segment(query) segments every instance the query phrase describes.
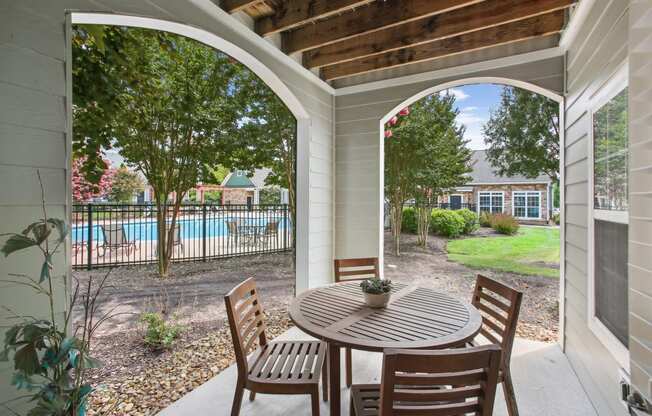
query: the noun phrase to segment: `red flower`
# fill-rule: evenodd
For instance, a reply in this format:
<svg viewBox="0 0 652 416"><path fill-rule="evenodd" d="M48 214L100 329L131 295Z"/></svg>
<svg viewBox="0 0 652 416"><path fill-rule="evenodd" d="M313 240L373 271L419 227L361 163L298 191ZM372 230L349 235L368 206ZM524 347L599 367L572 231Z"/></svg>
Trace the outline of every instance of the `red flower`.
<svg viewBox="0 0 652 416"><path fill-rule="evenodd" d="M385 138L389 138L392 137L393 134L391 130L385 130L384 134Z"/></svg>
<svg viewBox="0 0 652 416"><path fill-rule="evenodd" d="M398 122L398 118L399 117L395 116L393 117L389 120L389 124L393 126L394 124L395 126Z"/></svg>
<svg viewBox="0 0 652 416"><path fill-rule="evenodd" d="M403 109L399 112L399 115L404 116L410 115L409 114L410 112L408 107L407 107Z"/></svg>

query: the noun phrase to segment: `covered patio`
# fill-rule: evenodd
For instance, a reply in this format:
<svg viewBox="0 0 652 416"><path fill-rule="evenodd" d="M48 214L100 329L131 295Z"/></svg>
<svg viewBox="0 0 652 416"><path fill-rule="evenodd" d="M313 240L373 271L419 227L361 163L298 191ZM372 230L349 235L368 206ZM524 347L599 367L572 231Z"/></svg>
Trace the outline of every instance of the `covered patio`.
<svg viewBox="0 0 652 416"><path fill-rule="evenodd" d="M296 295L335 282L334 259L376 258L379 276L384 275L384 125L396 112L428 95L467 84L498 83L526 89L558 101L560 125L561 253L559 309L560 340L552 345L516 338L511 365L518 402L523 415L643 415L652 413L652 263L652 106L652 2L648 0L202 0L58 0L46 1L26 0L0 3L0 183L0 234L15 231L16 224L28 224L42 216L41 203L44 198L49 216L71 220L72 120L71 24L75 23L130 26L160 30L187 36L222 51L249 68L273 90L296 118ZM602 212L595 190L594 117L615 95L627 90L625 169L628 206L616 215ZM237 375L235 364L160 413L164 416L230 413ZM244 399L241 415L310 415L308 396L273 396L260 394L253 403ZM353 350L353 377L355 382L379 382L380 354ZM0 292L0 304L18 304L17 315L42 316L43 306L34 302L31 291L14 287ZM623 273L605 273L619 278L600 280L600 254L599 241L612 241L620 250ZM30 255L19 255L0 263L1 276L35 269ZM11 365L0 364L0 402L14 398L17 390L10 382ZM54 255L51 262L70 280L72 245L68 240L64 249ZM621 225L609 238L595 238L602 220ZM621 325L605 325L600 308L616 313ZM341 414L349 414L348 391L341 382ZM296 327L280 337L286 340L309 339ZM501 390L497 391L495 414L507 414ZM329 414L329 403L321 402L321 414ZM0 322L5 326L10 317L2 315ZM42 196L37 171L45 189Z"/></svg>
<svg viewBox="0 0 652 416"><path fill-rule="evenodd" d="M555 416L559 415L592 416L598 415L568 362L559 345L528 340L517 338L512 355L512 367L516 391L519 401L519 411L524 415ZM215 413L216 409L221 409L226 414L230 411L237 374L237 366L233 365L211 380L184 397L160 413L159 416L185 416ZM305 396L259 395L254 402L244 400L241 412L241 416L280 416L285 415L310 416L309 398ZM382 354L353 351L353 371L355 383L379 383ZM281 340L308 340L312 338L295 327L276 339ZM502 394L499 389L493 415L503 416L508 414ZM342 415L348 414L349 404L349 396L348 389L342 388ZM328 403L322 402L321 409L322 414L327 415L329 410Z"/></svg>

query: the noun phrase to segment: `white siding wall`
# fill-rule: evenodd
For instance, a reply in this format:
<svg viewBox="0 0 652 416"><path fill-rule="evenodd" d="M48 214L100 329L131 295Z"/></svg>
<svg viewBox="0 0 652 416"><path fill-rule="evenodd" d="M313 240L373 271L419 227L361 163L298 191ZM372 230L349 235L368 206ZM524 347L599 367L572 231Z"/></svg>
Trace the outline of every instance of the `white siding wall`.
<svg viewBox="0 0 652 416"><path fill-rule="evenodd" d="M646 396L648 401L652 402L652 263L649 255L652 249L652 107L652 83L650 79L652 72L652 0L637 0L631 2L629 28L630 102L630 165L631 171L630 178L631 188L630 201L631 207L629 245L630 261L629 275L630 283L630 345L632 382L641 393Z"/></svg>
<svg viewBox="0 0 652 416"><path fill-rule="evenodd" d="M67 121L65 68L66 64L65 10L112 12L172 20L205 29L237 45L259 59L285 83L308 112L310 118L304 127L307 141L299 144L299 160L302 177L298 179L305 192L299 194L299 209L306 211L309 219L300 232L309 234L305 247L300 247L297 262L299 290L331 281L332 272L333 242L333 100L331 92L315 84L278 58L279 52L246 38L232 26L224 23L228 17L211 1L151 0L136 1L114 0L24 0L18 1L0 0L0 219L0 233L18 231L24 225L40 217L40 193L35 170L40 169L44 182L49 215L64 218L69 202L67 196L67 172L70 156L66 140ZM0 292L0 305L14 305L17 312L38 315L43 313L31 292L4 287ZM37 273L38 267L28 253L0 260L0 278L11 272ZM0 403L15 394L15 389L8 384L9 365L2 363L0 369ZM56 259L57 272L64 274L69 267L63 252ZM0 326L8 323L6 313L0 312Z"/></svg>
<svg viewBox="0 0 652 416"><path fill-rule="evenodd" d="M565 299L565 350L574 368L600 415L622 414L626 411L619 401L619 366L587 326L587 272L588 268L587 241L588 179L589 166L587 161L590 127L590 117L588 111L589 100L596 90L627 56L627 33L628 27L627 10L628 0L597 0L586 21L567 53L566 106L565 117L566 128L565 187L566 228Z"/></svg>
<svg viewBox="0 0 652 416"><path fill-rule="evenodd" d="M466 74L462 77L447 77L388 88L337 96L336 101L336 231L335 254L337 258L371 256L378 256L380 252L381 196L382 198L380 164L380 120L395 107L411 97L425 90L447 82L478 77L498 77L527 82L560 94L563 86L563 60L559 57L544 60Z"/></svg>

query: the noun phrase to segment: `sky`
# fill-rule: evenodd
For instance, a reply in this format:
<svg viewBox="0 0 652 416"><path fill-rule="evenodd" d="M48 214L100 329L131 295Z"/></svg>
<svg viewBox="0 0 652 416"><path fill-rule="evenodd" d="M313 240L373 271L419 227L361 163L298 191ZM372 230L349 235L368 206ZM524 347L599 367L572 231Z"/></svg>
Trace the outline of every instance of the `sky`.
<svg viewBox="0 0 652 416"><path fill-rule="evenodd" d="M492 84L479 84L473 85L457 87L447 90L446 91L456 96L456 105L460 112L457 118L458 124L466 126L466 130L464 136L469 142L467 146L474 150L486 149L482 133L482 127L490 117L490 110L498 107L500 103L500 96L503 86Z"/></svg>

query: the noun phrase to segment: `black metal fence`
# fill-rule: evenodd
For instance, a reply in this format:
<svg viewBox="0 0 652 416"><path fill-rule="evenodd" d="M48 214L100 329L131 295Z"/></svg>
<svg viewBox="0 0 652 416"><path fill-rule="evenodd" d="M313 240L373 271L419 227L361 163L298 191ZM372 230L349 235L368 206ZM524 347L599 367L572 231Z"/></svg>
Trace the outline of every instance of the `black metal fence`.
<svg viewBox="0 0 652 416"><path fill-rule="evenodd" d="M183 204L180 210L173 233L173 247L172 262L199 261L212 259L291 250L294 244L289 205L235 205ZM154 204L94 204L74 204L71 233L73 269L90 269L98 267L155 263L157 259L157 210ZM171 226L172 206L168 209L167 230Z"/></svg>

